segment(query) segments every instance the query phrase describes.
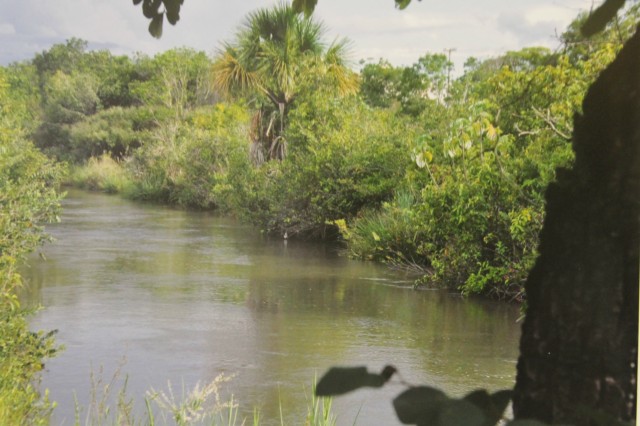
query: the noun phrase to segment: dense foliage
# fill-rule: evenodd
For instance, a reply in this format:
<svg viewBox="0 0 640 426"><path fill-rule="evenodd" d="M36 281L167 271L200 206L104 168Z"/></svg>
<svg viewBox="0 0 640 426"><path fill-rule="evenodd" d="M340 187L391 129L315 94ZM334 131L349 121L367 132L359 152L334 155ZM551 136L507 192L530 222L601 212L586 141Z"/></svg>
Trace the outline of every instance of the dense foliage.
<svg viewBox="0 0 640 426"><path fill-rule="evenodd" d="M45 396L41 396L34 384L45 359L56 352L51 333L33 332L29 330L27 319L29 311L21 307L16 292L23 282L17 268L25 255L46 240L42 227L44 223L55 220L59 207L59 197L54 190L61 177L61 170L37 150L25 137L25 128L32 118L29 108L31 94L23 84L20 66L9 69L0 69L0 418L4 424L46 424L52 406Z"/></svg>
<svg viewBox="0 0 640 426"><path fill-rule="evenodd" d="M346 231L353 256L412 265L427 272L419 282L434 285L445 284L467 293L486 293L503 298L521 298L523 282L536 257L537 236L542 224L544 209L543 194L548 183L554 180L556 167L571 167L573 154L569 143L574 113L579 110L583 94L600 71L612 60L620 46L617 30L604 36L587 55L578 57L571 45L559 53L531 48L479 63L471 59L464 75L453 83L444 101L427 104L419 119L423 126L420 136L413 141L410 152L415 164L405 173L406 183L380 210L367 210ZM379 74L389 75L389 65L381 61ZM399 107L398 114L413 114ZM364 71L373 74L371 63ZM401 96L394 102L402 106ZM394 92L384 90L387 97Z"/></svg>

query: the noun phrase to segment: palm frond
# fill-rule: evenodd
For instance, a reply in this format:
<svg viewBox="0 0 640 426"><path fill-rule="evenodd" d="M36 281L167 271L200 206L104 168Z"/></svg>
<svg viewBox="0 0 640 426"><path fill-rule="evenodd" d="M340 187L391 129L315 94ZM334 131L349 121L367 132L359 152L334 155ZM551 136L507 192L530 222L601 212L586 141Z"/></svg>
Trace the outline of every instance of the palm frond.
<svg viewBox="0 0 640 426"><path fill-rule="evenodd" d="M357 74L350 69L349 64L350 51L351 47L348 39L343 38L335 41L330 45L325 54L323 60L326 67L326 72L329 77L334 80L338 86L339 92L343 95L353 94L357 92L359 85L359 78Z"/></svg>
<svg viewBox="0 0 640 426"><path fill-rule="evenodd" d="M248 68L242 64L238 57L238 52L229 46L225 51L220 54L214 63L213 68L213 83L214 87L226 94L236 91L245 91L254 89L260 86L260 78L257 72Z"/></svg>

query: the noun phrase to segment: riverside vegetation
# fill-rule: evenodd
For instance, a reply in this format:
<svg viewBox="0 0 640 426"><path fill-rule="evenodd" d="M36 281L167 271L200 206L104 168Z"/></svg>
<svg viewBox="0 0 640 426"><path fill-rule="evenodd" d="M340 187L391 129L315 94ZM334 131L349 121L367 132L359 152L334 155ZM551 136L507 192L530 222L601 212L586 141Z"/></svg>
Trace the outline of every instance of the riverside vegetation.
<svg viewBox="0 0 640 426"><path fill-rule="evenodd" d="M638 7L630 8L620 22L594 39L583 39L579 32L580 16L562 35L563 48L555 52L533 47L480 62L470 57L461 76L452 79L453 66L444 55L427 53L411 66L395 67L384 60L362 63L359 76L347 66L347 41L323 44L323 26L283 5L250 14L235 38L222 46L214 58L189 49L174 49L151 58L115 56L106 51L87 51L85 42L74 38L39 54L31 61L11 65L4 70L13 79L9 91L22 91L35 119L29 134L40 149L50 157L70 165L69 180L77 186L120 194L131 198L220 211L239 216L272 235L307 238L342 238L349 256L411 267L421 272L420 284L443 286L469 294L483 294L505 299L522 298L523 281L536 256L537 239L544 213L543 192L558 167L570 167L573 159L570 142L573 114L578 110L587 87L613 58L636 21Z"/></svg>
<svg viewBox="0 0 640 426"><path fill-rule="evenodd" d="M343 238L350 256L412 267L422 273L419 284L444 286L469 294L482 294L505 299L522 299L524 280L534 261L544 210L543 192L558 167L570 167L573 159L570 141L573 113L579 110L585 89L614 57L637 23L638 5L628 8L621 19L596 37L588 40L579 35L581 16L560 36L564 47L556 52L534 47L482 61L470 57L461 76L451 79L453 66L444 55L427 53L411 66L396 67L383 60L363 63L359 76L347 66L347 41L324 45L322 25L283 6L252 13L234 39L223 46L214 58L189 49L174 49L151 58L115 56L107 51L88 51L86 42L74 38L39 54L29 61L0 68L1 213L2 322L0 386L0 416L44 423L52 405L32 387L43 359L56 351L50 334L30 332L14 291L21 281L14 267L21 257L45 240L41 225L56 218L59 197L55 190L67 165L71 169L67 179L78 186L122 194L131 198L221 211L239 216L270 234L309 238Z"/></svg>

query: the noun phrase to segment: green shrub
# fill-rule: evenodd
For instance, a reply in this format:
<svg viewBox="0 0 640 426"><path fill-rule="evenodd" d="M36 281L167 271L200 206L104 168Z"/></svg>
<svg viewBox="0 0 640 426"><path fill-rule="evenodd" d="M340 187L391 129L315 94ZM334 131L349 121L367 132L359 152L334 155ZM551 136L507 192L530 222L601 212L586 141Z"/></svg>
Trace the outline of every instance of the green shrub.
<svg viewBox="0 0 640 426"><path fill-rule="evenodd" d="M54 189L61 179L62 170L44 157L23 136L19 124L6 112L15 107L4 93L3 76L0 69L0 418L4 424L46 424L52 407L46 395L42 396L36 388L38 376L44 360L55 353L52 334L30 332L26 318L29 313L21 307L15 291L22 284L22 279L17 271L18 265L25 255L47 239L43 232L43 224L57 219L59 208L59 197Z"/></svg>
<svg viewBox="0 0 640 426"><path fill-rule="evenodd" d="M301 99L289 117L289 126L286 136L289 154L283 162L270 162L252 170L235 170L229 181L239 195L233 208L269 233L325 237L336 233L335 220L354 218L364 207L374 207L391 198L403 177L405 168L409 166L408 141L412 138L410 127L397 119L389 112L372 110L356 98L335 99L322 94Z"/></svg>
<svg viewBox="0 0 640 426"><path fill-rule="evenodd" d="M231 159L240 153L245 156L247 114L244 108L238 105L217 104L214 108L192 110L185 121L168 119L160 123L151 133L151 140L135 152L129 167L134 185L131 195L135 198L165 202L178 205L205 208L212 208L227 203L218 199L223 197Z"/></svg>
<svg viewBox="0 0 640 426"><path fill-rule="evenodd" d="M415 196L407 191L398 191L392 201L384 202L380 210L367 210L354 221L349 228L344 228L340 231L347 240L351 257L362 258L368 260L372 260L413 269L427 274L430 270L430 261L421 250L423 242L427 239L426 230L417 214L417 208Z"/></svg>

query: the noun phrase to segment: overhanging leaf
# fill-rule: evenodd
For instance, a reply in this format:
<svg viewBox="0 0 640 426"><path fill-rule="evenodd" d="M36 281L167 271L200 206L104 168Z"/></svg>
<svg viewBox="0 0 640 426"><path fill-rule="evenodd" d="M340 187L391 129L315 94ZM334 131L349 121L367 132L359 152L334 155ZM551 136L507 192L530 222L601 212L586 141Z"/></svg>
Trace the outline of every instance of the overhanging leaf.
<svg viewBox="0 0 640 426"><path fill-rule="evenodd" d="M164 14L160 14L156 16L151 20L151 21L148 29L150 34L154 37L159 39L162 35L163 22Z"/></svg>
<svg viewBox="0 0 640 426"><path fill-rule="evenodd" d="M180 18L179 14L182 1L176 0L163 0L165 8L167 20L168 20L170 24L174 25L178 22Z"/></svg>
<svg viewBox="0 0 640 426"><path fill-rule="evenodd" d="M394 367L388 366L379 374L369 373L366 367L333 367L320 379L316 386L316 396L334 396L343 394L364 387L382 387L396 370Z"/></svg>
<svg viewBox="0 0 640 426"><path fill-rule="evenodd" d="M489 395L487 391L482 389L471 392L462 399L469 402L470 402L480 409L483 412L486 419L483 426L493 426L501 419L504 412L512 397L512 391L508 390L499 391Z"/></svg>
<svg viewBox="0 0 640 426"><path fill-rule="evenodd" d="M309 17L313 12L317 4L317 0L293 0L292 6L293 10L297 13L304 13L305 17Z"/></svg>
<svg viewBox="0 0 640 426"><path fill-rule="evenodd" d="M151 19L155 18L159 14L158 10L161 4L161 0L144 0L142 7L143 13L146 18Z"/></svg>
<svg viewBox="0 0 640 426"><path fill-rule="evenodd" d="M140 4L142 1L143 0L133 0L133 4L136 5Z"/></svg>
<svg viewBox="0 0 640 426"><path fill-rule="evenodd" d="M592 13L582 27L581 31L584 36L589 37L603 30L606 25L614 18L620 8L621 9L624 5L626 0L607 0Z"/></svg>
<svg viewBox="0 0 640 426"><path fill-rule="evenodd" d="M410 4L411 0L395 0L396 6L398 8L402 10L403 9L404 9Z"/></svg>

